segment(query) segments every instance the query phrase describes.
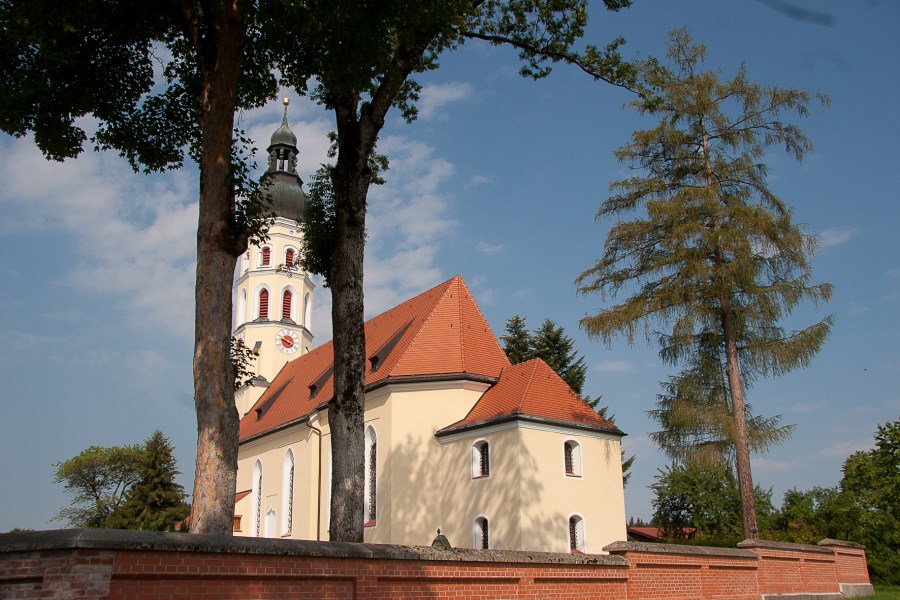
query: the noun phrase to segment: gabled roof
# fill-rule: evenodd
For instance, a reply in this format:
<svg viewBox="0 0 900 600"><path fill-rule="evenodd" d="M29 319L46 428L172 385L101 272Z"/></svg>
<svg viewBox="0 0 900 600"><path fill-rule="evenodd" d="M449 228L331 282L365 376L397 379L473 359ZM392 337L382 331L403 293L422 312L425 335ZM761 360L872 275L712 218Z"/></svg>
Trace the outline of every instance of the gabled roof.
<svg viewBox="0 0 900 600"><path fill-rule="evenodd" d="M394 381L450 377L469 378L494 382L509 362L462 278L457 276L365 322L367 368L365 382L366 390ZM330 342L286 364L254 406L240 421L240 437L241 441L292 423L314 412L333 397L333 346Z"/></svg>
<svg viewBox="0 0 900 600"><path fill-rule="evenodd" d="M484 426L516 418L530 419L546 423L599 430L619 435L624 435L615 425L595 412L541 359L534 359L504 368L498 382L487 391L463 419L439 431L438 435Z"/></svg>

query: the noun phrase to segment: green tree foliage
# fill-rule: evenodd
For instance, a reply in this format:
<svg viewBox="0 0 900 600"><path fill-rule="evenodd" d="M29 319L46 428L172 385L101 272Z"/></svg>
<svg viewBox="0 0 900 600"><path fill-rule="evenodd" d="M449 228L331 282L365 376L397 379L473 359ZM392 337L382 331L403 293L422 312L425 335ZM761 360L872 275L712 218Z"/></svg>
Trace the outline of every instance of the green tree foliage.
<svg viewBox="0 0 900 600"><path fill-rule="evenodd" d="M363 412L365 367L363 275L368 187L378 179L375 145L391 108L397 108L408 122L415 118L419 87L411 76L438 68L438 57L472 39L516 48L523 62L522 74L536 79L547 75L553 62L569 62L596 78L625 87L633 82L633 72L617 53L622 40L615 40L602 49L590 45L578 50L574 45L585 31L588 13L586 0L537 1L533 0L450 0L439 2L396 0L376 4L337 0L326 3L292 3L280 6L280 19L273 22L276 31L281 23L287 30L275 38L290 39L296 25L299 44L285 44L279 51L279 66L286 82L300 90L306 90L311 75L315 76L312 97L335 115L334 164L328 167L334 206L332 243L327 246L326 255L317 259L333 295L334 400L329 408L333 452L330 534L332 540L361 541L363 533ZM627 0L603 0L606 9L617 10L631 3Z"/></svg>
<svg viewBox="0 0 900 600"><path fill-rule="evenodd" d="M518 315L514 315L507 320L504 335L500 336L500 339L503 344L503 349L511 363L516 364L526 361L533 357L532 338L531 334L527 329L525 318Z"/></svg>
<svg viewBox="0 0 900 600"><path fill-rule="evenodd" d="M827 104L827 98L800 91L751 83L743 65L732 79L721 80L717 72L701 71L706 49L694 43L684 30L671 33L667 68L650 59L639 66L639 75L645 94L630 104L641 113L660 119L655 128L633 132L631 141L616 152L617 159L640 171L637 175L611 184L613 195L602 204L597 219L615 219L606 239L604 255L576 280L581 294L600 293L604 299L628 292L626 300L580 321L589 336L609 341L621 334L632 344L639 329L660 347L660 356L666 363L693 368L712 355L727 385L718 386L718 377L700 380L726 396L694 398L699 402L726 404L732 419L727 433L735 448L735 463L741 492L745 537L758 538L744 395L746 384L759 376L779 375L809 363L829 334L832 318L788 334L778 324L801 300L828 301L832 287L827 284L812 285L810 261L816 242L792 221L790 208L768 188L766 167L758 161L770 146L781 145L799 161L812 147L796 126L780 121L783 114L806 116L814 98ZM645 215L621 218L640 210Z"/></svg>
<svg viewBox="0 0 900 600"><path fill-rule="evenodd" d="M743 527L741 513L741 500L737 481L728 469L721 467L703 468L673 464L659 471L655 477L656 482L649 486L656 493L651 503L654 510L653 523L662 530L665 538L675 541L687 539L686 528L696 528L696 534L692 540L703 545L732 546L743 539ZM759 514L765 524L774 510L771 501L771 492L756 486L754 491Z"/></svg>
<svg viewBox="0 0 900 600"><path fill-rule="evenodd" d="M846 514L849 533L848 538L866 546L868 563L873 579L885 583L900 584L900 419L878 426L875 435L875 448L864 452L857 452L848 457L843 466L843 476L840 487L848 505Z"/></svg>
<svg viewBox="0 0 900 600"><path fill-rule="evenodd" d="M67 492L74 494L71 505L60 510L53 520L61 520L73 527L117 528L126 529L167 530L187 516L191 510L186 503L183 487L174 480L179 473L170 442L158 429L142 444L109 447L91 446L74 457L56 464L55 482L64 484Z"/></svg>
<svg viewBox="0 0 900 600"><path fill-rule="evenodd" d="M144 443L139 468L139 480L135 482L127 492L125 502L107 520L106 525L111 528L163 531L174 529L175 524L184 520L190 513L190 507L185 501L185 493L183 487L175 481L175 477L180 474L174 455L174 450L168 438L157 429Z"/></svg>
<svg viewBox="0 0 900 600"><path fill-rule="evenodd" d="M195 532L231 534L237 455L238 416L233 403L233 377L230 358L231 286L235 262L251 241L264 236L270 212L264 194L257 193L247 158L252 154L251 142L233 126L235 110L260 106L277 92L273 68L275 53L286 45L298 45L296 32L285 38L275 38L270 24L275 19L283 26L280 3L233 0L212 3L189 0L180 3L107 0L20 0L0 3L0 104L0 130L19 137L31 132L39 149L53 161L77 156L85 146L118 151L136 170L155 171L181 167L187 156L198 163L200 171L195 316L194 393L198 425L198 437L192 525ZM81 128L84 122L97 124L93 133ZM161 76L155 76L155 67L161 64Z"/></svg>
<svg viewBox="0 0 900 600"><path fill-rule="evenodd" d="M124 501L128 491L140 478L140 468L143 450L139 445L105 447L91 446L72 458L55 464L55 482L64 484L66 493L74 494L70 506L61 509L53 519L66 522L67 526L105 528L110 517L116 513Z"/></svg>

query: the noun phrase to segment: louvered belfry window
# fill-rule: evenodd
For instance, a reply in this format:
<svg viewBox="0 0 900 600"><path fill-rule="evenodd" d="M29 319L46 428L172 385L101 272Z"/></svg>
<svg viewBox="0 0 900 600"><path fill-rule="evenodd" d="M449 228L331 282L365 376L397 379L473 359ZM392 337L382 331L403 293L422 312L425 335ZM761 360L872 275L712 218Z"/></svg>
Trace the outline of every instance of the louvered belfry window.
<svg viewBox="0 0 900 600"><path fill-rule="evenodd" d="M268 290L264 289L260 291L259 298L259 318L268 318L268 308L269 294Z"/></svg>
<svg viewBox="0 0 900 600"><path fill-rule="evenodd" d="M291 319L292 297L292 293L288 290L286 290L283 295L282 310L282 319Z"/></svg>
<svg viewBox="0 0 900 600"><path fill-rule="evenodd" d="M270 265L271 257L271 249L268 247L263 247L261 250L261 266L266 266Z"/></svg>
<svg viewBox="0 0 900 600"><path fill-rule="evenodd" d="M288 267L293 266L295 258L295 254L293 249L290 248L285 251L285 262Z"/></svg>

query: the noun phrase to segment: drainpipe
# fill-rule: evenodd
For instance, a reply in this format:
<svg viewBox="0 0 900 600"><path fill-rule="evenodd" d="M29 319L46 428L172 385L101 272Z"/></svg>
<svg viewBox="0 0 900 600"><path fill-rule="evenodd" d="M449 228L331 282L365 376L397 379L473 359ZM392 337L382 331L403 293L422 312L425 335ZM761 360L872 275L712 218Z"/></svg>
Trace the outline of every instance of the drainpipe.
<svg viewBox="0 0 900 600"><path fill-rule="evenodd" d="M319 417L318 412L314 412L307 417L306 424L309 428L317 433L318 437L318 461L317 490L316 501L317 505L316 512L316 540L321 541L320 527L321 515L321 502L322 480L322 431L311 423Z"/></svg>

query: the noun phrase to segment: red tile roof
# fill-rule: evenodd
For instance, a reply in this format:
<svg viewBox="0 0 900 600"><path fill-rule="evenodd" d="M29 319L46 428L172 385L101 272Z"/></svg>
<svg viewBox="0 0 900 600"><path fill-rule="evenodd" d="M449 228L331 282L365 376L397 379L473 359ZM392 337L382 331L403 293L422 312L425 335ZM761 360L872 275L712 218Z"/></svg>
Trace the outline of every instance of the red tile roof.
<svg viewBox="0 0 900 600"><path fill-rule="evenodd" d="M495 380L509 362L462 278L457 276L365 322L366 351L371 363L367 367L365 383L367 389L389 381L423 377L456 376ZM333 346L330 342L288 363L240 423L240 437L242 441L307 416L333 397ZM372 369L371 358L378 356L378 368ZM311 394L310 385L318 384L316 394Z"/></svg>
<svg viewBox="0 0 900 600"><path fill-rule="evenodd" d="M490 388L463 419L439 432L446 433L480 424L486 424L510 417L532 417L549 422L559 422L602 429L614 433L622 433L615 425L595 412L541 359L535 359L505 368L498 383Z"/></svg>
<svg viewBox="0 0 900 600"><path fill-rule="evenodd" d="M506 416L528 416L619 432L617 428L592 410L542 360L535 360L512 367L461 277L457 276L365 322L366 355L369 359L365 380L366 390L389 382L440 377L473 378L495 384L479 400L465 419L445 429L464 427ZM333 346L331 341L288 363L240 423L240 440L244 441L302 419L324 406L333 396Z"/></svg>

